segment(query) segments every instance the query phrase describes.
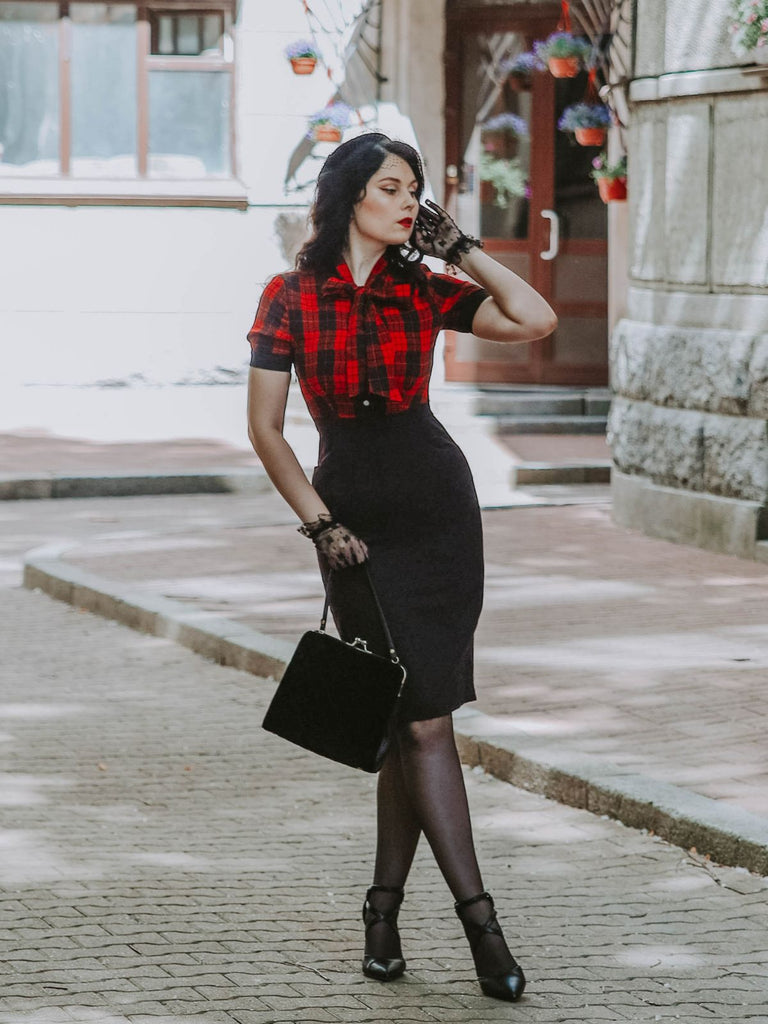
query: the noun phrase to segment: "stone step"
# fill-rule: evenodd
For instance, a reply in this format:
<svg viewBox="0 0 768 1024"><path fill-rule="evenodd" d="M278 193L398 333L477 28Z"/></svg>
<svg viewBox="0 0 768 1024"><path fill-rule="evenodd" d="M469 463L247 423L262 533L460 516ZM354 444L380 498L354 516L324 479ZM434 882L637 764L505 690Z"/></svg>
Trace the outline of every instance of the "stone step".
<svg viewBox="0 0 768 1024"><path fill-rule="evenodd" d="M482 416L553 416L608 415L611 397L608 389L557 388L553 389L539 388L521 389L483 386L472 396L470 407L472 414Z"/></svg>
<svg viewBox="0 0 768 1024"><path fill-rule="evenodd" d="M580 464L568 463L524 462L513 467L510 474L510 484L513 489L522 486L557 484L609 483L611 475L611 460L596 460L589 463Z"/></svg>
<svg viewBox="0 0 768 1024"><path fill-rule="evenodd" d="M527 434L596 434L605 433L607 426L606 416L564 415L538 416L502 415L494 417L494 433L502 435Z"/></svg>

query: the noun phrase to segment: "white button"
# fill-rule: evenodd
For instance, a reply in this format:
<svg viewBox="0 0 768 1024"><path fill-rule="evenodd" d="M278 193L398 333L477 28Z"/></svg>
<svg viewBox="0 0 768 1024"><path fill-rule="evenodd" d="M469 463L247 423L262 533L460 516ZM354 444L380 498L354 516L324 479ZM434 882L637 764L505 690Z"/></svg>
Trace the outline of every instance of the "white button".
<svg viewBox="0 0 768 1024"><path fill-rule="evenodd" d="M370 405L370 401L366 399L364 399L362 404L365 406L369 406Z"/></svg>

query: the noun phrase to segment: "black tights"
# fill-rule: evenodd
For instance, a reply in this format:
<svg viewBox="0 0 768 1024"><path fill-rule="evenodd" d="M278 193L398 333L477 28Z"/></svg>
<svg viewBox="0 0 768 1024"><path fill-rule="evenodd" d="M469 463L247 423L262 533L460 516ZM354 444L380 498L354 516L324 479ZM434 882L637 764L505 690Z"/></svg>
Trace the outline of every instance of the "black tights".
<svg viewBox="0 0 768 1024"><path fill-rule="evenodd" d="M400 888L404 887L422 831L455 900L466 899L484 891L475 851L465 784L454 737L452 718L448 716L409 723L401 727L379 775L377 801L377 842L374 884ZM482 961L477 964L479 973L492 974L510 969L511 956L502 938L487 936L478 951ZM374 927L369 938L370 952L381 957L400 956L399 945L391 930L385 927ZM486 920L491 910L487 901L480 901L465 910L464 919L480 923ZM374 893L371 902L382 912L395 905L396 896L386 893Z"/></svg>
<svg viewBox="0 0 768 1024"><path fill-rule="evenodd" d="M475 853L466 790L454 738L452 718L448 715L401 725L379 775L377 843L374 884L403 889L422 833L426 836L439 867L456 901L477 895L484 889ZM342 638L350 642L355 636L366 637L372 649L385 656L388 648L372 596L366 568L361 564L330 575L321 558L321 570L329 588L334 618ZM511 957L502 937L485 936L478 949L484 964L478 964L479 973L501 973L510 967ZM398 936L387 925L379 923L370 928L367 947L372 955L385 958L400 956ZM490 905L483 899L462 913L465 921L483 924L490 914ZM371 895L371 904L384 914L398 903L396 894L376 892Z"/></svg>

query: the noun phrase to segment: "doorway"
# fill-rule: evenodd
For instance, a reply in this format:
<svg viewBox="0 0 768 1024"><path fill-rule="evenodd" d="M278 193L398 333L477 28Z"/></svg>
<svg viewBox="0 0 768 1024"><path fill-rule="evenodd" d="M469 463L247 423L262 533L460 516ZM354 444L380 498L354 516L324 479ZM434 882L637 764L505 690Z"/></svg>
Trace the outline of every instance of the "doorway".
<svg viewBox="0 0 768 1024"><path fill-rule="evenodd" d="M556 126L565 106L581 101L587 88L586 71L573 79L556 79L547 71L535 71L528 76L507 73L519 54L531 51L534 43L556 29L561 5L523 3L509 7L448 6L446 48L446 205L463 229L482 238L487 252L531 283L552 305L559 317L559 327L551 337L526 345L498 345L469 335L449 334L446 339L446 380L482 383L604 386L608 379L607 320L607 211L589 174L599 148L579 146Z"/></svg>

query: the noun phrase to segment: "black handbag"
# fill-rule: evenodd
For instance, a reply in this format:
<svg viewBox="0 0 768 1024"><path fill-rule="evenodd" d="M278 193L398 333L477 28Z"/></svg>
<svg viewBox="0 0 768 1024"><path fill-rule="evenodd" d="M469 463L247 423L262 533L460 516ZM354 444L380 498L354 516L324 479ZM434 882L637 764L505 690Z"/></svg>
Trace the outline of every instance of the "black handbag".
<svg viewBox="0 0 768 1024"><path fill-rule="evenodd" d="M377 596L371 582L371 588L386 638L389 657L383 657L369 650L365 639L356 637L353 642L345 642L325 632L329 603L327 588L320 629L304 633L285 670L263 721L263 728L306 749L338 762L370 772L378 772L390 745L390 734L398 703L406 678L406 670L399 660Z"/></svg>

